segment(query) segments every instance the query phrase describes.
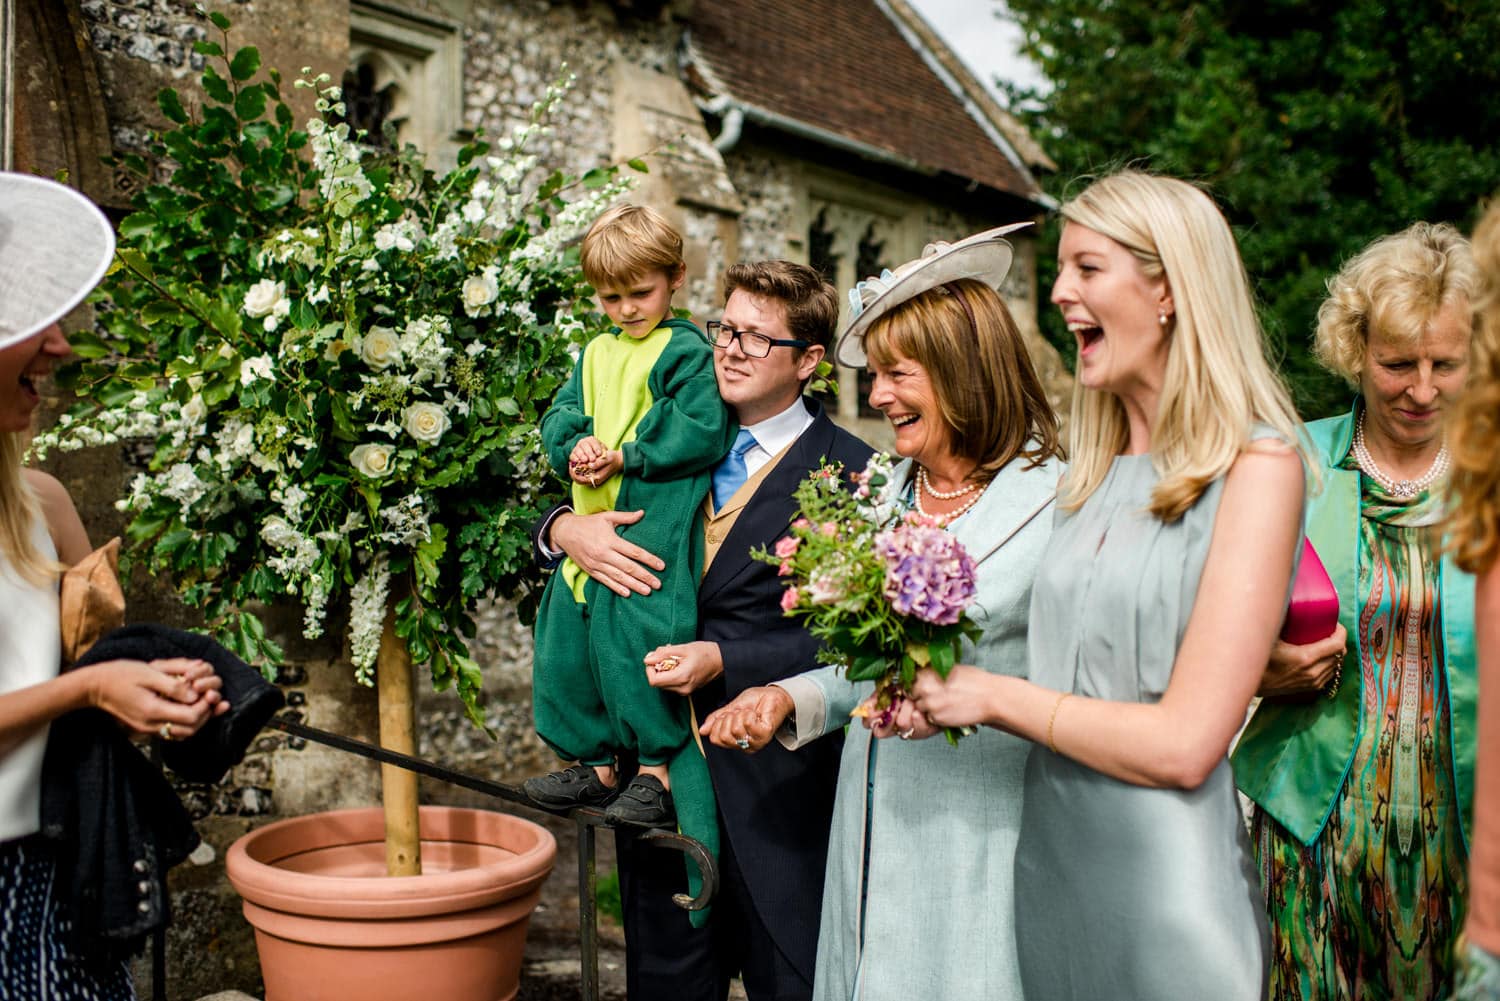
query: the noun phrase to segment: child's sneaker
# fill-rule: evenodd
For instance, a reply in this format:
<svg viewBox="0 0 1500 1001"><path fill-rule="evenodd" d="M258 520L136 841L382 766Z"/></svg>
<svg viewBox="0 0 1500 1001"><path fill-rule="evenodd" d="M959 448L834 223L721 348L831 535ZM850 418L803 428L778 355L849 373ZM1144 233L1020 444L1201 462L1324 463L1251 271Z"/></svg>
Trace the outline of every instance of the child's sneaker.
<svg viewBox="0 0 1500 1001"><path fill-rule="evenodd" d="M577 764L566 769L526 780L521 787L531 800L542 806L553 809L565 809L582 806L593 807L602 806L614 799L618 791L617 787L605 785L591 766Z"/></svg>
<svg viewBox="0 0 1500 1001"><path fill-rule="evenodd" d="M612 823L625 823L648 827L675 827L675 810L672 795L655 776L638 773L605 811L605 817Z"/></svg>

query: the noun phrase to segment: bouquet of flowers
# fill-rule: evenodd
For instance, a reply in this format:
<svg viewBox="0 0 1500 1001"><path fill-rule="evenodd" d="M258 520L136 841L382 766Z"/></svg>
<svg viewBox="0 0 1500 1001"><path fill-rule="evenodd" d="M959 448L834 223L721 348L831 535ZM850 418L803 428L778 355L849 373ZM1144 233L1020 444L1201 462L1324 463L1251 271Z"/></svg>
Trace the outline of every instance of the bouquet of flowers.
<svg viewBox="0 0 1500 1001"><path fill-rule="evenodd" d="M369 683L389 602L414 664L429 664L435 688L455 687L477 723L480 671L464 641L475 632L468 610L486 593L523 594L532 580L528 525L560 492L541 455L537 421L572 366L572 352L601 326L577 266L576 237L625 186L610 167L575 181L541 167L528 147L569 81L553 86L524 123L493 147L481 140L462 148L454 170L436 177L416 150L382 151L347 125L339 88L306 71L296 85L315 89L319 115L297 129L274 70L263 73L253 46L228 54L218 42L198 42L197 50L220 61L204 70L204 107L191 114L175 91L163 90L158 103L173 125L155 151L174 166L168 178L139 156L120 164L148 182L120 229L118 264L99 291L100 333L77 335L71 382L82 401L35 445L38 451L144 439L148 464L119 505L131 518L127 535L150 570L168 573L188 605L202 608L216 636L253 662L276 664L281 653L261 624L257 608L290 597L303 604L305 636L321 635L331 608L348 601L352 660L358 680Z"/></svg>
<svg viewBox="0 0 1500 1001"><path fill-rule="evenodd" d="M932 519L904 510L887 496L893 460L877 453L863 472L853 475L854 490L847 489L839 465L827 465L811 474L794 492L801 514L773 551L757 550L755 558L777 565L779 574L789 579L781 604L785 614L802 618L811 634L822 642L821 661L841 667L850 681L876 681L874 700L861 706L854 714L889 713L906 696L918 670L928 666L945 678L957 661L963 640L975 641L982 631L965 613L975 594L975 565L961 544ZM951 744L972 728L946 728L945 733Z"/></svg>

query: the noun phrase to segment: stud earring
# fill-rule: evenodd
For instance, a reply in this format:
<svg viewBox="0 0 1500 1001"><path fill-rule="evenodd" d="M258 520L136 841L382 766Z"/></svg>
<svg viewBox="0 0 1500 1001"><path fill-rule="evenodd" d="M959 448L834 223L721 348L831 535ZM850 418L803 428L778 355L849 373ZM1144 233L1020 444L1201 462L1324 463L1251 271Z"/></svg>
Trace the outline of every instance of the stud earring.
<svg viewBox="0 0 1500 1001"><path fill-rule="evenodd" d="M1160 326L1165 327L1167 326L1169 317L1163 310L1159 314L1159 322Z"/></svg>

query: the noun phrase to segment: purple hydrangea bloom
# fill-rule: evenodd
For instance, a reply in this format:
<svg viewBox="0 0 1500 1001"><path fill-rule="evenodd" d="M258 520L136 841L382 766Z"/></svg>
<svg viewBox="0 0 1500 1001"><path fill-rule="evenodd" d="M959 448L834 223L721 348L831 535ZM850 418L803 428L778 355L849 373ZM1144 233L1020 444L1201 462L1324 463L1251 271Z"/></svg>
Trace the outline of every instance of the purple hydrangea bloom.
<svg viewBox="0 0 1500 1001"><path fill-rule="evenodd" d="M898 613L938 625L951 625L957 622L975 595L975 565L962 545L949 533L937 527L907 522L879 534L874 546L886 565L884 594Z"/></svg>

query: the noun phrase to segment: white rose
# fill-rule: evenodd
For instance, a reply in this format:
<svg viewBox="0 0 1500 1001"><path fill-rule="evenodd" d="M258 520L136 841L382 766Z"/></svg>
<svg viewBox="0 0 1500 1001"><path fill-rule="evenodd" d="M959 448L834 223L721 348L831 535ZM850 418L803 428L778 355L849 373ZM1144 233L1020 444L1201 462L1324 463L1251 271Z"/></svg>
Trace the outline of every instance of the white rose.
<svg viewBox="0 0 1500 1001"><path fill-rule="evenodd" d="M384 251L392 249L396 244L396 235L390 226L383 226L374 234L374 244L377 251Z"/></svg>
<svg viewBox="0 0 1500 1001"><path fill-rule="evenodd" d="M383 370L400 360L400 338L392 328L377 326L370 329L360 341L360 355L362 360L373 369Z"/></svg>
<svg viewBox="0 0 1500 1001"><path fill-rule="evenodd" d="M272 313L285 295L285 286L283 282L277 282L270 279L262 279L250 287L246 293L243 305L244 312L251 317L263 317Z"/></svg>
<svg viewBox="0 0 1500 1001"><path fill-rule="evenodd" d="M485 306L495 301L498 296L498 283L493 275L487 273L468 277L463 284L461 296L464 309L467 315L473 317Z"/></svg>
<svg viewBox="0 0 1500 1001"><path fill-rule="evenodd" d="M196 426L201 424L205 421L207 414L206 404L201 395L195 393L192 397L182 408L182 417L185 423L191 426Z"/></svg>
<svg viewBox="0 0 1500 1001"><path fill-rule="evenodd" d="M352 450L349 457L352 464L364 476L374 479L381 478L393 472L393 449L388 446L379 444L362 444Z"/></svg>
<svg viewBox="0 0 1500 1001"><path fill-rule="evenodd" d="M427 444L435 444L450 427L450 421L443 407L430 402L418 402L407 407L403 413L403 422L405 430L418 441Z"/></svg>
<svg viewBox="0 0 1500 1001"><path fill-rule="evenodd" d="M249 385L258 380L273 380L273 374L272 361L268 354L245 359L241 363L239 377L241 385Z"/></svg>

